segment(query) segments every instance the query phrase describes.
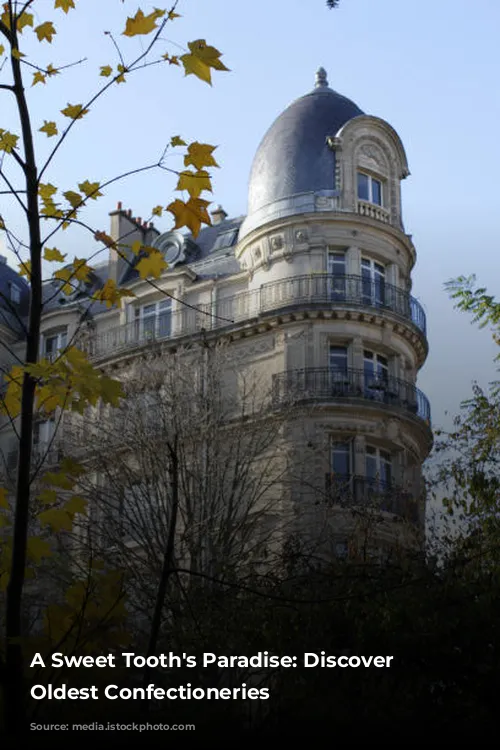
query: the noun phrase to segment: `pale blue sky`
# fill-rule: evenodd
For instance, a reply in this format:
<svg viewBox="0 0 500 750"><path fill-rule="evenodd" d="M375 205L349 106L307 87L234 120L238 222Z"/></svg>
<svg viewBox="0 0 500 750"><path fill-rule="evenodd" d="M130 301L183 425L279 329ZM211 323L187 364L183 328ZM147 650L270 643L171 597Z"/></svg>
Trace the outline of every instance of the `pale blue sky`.
<svg viewBox="0 0 500 750"><path fill-rule="evenodd" d="M495 350L487 332L477 332L465 315L455 312L442 287L447 278L474 272L495 294L500 294L499 240L497 226L500 173L500 150L497 139L500 117L498 42L500 3L496 0L342 0L340 9L328 11L324 0L181 0L178 11L184 16L169 27L167 49L173 53L188 40L203 38L220 49L231 72L215 74L213 88L173 67L159 66L137 74L125 85L118 86L87 117L61 153L48 177L67 191L83 179L103 181L123 171L155 161L172 135L219 145L216 153L221 167L214 175L214 203L220 202L231 216L246 213L248 175L256 147L271 122L291 101L313 88L315 70L321 65L327 68L330 86L355 101L366 112L384 118L396 128L406 147L411 174L403 186L405 227L413 236L418 255L413 291L425 307L428 317L430 356L418 383L431 399L435 424L441 422L445 410L456 411L474 377L485 383L495 375L492 360ZM127 14L134 14L139 1L85 0L77 13L55 16L61 31L68 30L64 43L36 46L40 61L58 66L87 56L88 61L29 91L37 127L46 119L63 120L57 112L67 104L83 102L93 90L98 66L116 61L110 41L98 29L120 32ZM153 206L173 200L174 176L161 172L128 180L109 189L86 216L98 229L108 229L108 213L119 199L138 216L148 217ZM87 255L96 250L91 239L67 232L55 244L66 252ZM1 91L0 126L17 127L5 93ZM38 23L52 17L49 0L37 0ZM121 39L124 50L138 51L142 41ZM17 231L22 232L21 214L9 213ZM8 202L0 195L1 211L9 218ZM166 217L156 223L161 230L170 228ZM181 166L175 157L170 157L173 169ZM42 148L51 143L42 135ZM143 2L144 11L154 7Z"/></svg>

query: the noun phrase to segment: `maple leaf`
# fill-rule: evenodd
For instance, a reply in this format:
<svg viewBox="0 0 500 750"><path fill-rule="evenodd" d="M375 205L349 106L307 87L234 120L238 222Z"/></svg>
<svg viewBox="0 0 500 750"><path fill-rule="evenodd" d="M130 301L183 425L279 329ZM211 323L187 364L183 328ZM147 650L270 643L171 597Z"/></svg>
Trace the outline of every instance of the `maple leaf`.
<svg viewBox="0 0 500 750"><path fill-rule="evenodd" d="M78 207L83 203L83 198L81 194L73 191L67 191L62 194L74 209Z"/></svg>
<svg viewBox="0 0 500 750"><path fill-rule="evenodd" d="M185 70L185 75L192 74L211 85L211 69L223 71L230 70L224 65L220 59L221 53L214 47L207 45L205 39L200 39L193 42L188 43L190 53L184 54L180 58Z"/></svg>
<svg viewBox="0 0 500 750"><path fill-rule="evenodd" d="M132 244L130 248L132 252L134 255L138 255L140 252L143 246L140 240L135 240Z"/></svg>
<svg viewBox="0 0 500 750"><path fill-rule="evenodd" d="M89 182L87 179L83 182L78 184L79 189L84 193L86 197L95 200L99 197L103 195L99 190L100 182Z"/></svg>
<svg viewBox="0 0 500 750"><path fill-rule="evenodd" d="M135 297L135 294L131 290L118 287L115 281L111 279L108 279L102 288L93 294L92 298L98 301L105 302L107 307L110 308L120 301L122 297Z"/></svg>
<svg viewBox="0 0 500 750"><path fill-rule="evenodd" d="M34 30L40 42L44 40L44 39L51 43L53 37L56 33L56 31L52 23L53 22L45 22L37 27L36 26Z"/></svg>
<svg viewBox="0 0 500 750"><path fill-rule="evenodd" d="M55 122L49 121L44 120L44 124L40 129L39 127L39 132L43 132L47 134L47 137L51 137L58 134L58 130Z"/></svg>
<svg viewBox="0 0 500 750"><path fill-rule="evenodd" d="M20 276L25 276L29 281L31 278L31 261L27 260L19 264L19 270L18 272Z"/></svg>
<svg viewBox="0 0 500 750"><path fill-rule="evenodd" d="M28 26L33 27L34 19L34 15L24 11L18 18L16 24L17 30L22 34L23 29Z"/></svg>
<svg viewBox="0 0 500 750"><path fill-rule="evenodd" d="M140 260L137 264L136 268L142 280L152 275L155 278L159 278L164 270L168 269L168 265L164 259L162 254L159 250L155 250L148 255Z"/></svg>
<svg viewBox="0 0 500 750"><path fill-rule="evenodd" d="M77 280L85 282L89 281L89 275L93 269L89 266L87 264L85 259L81 259L75 258L73 262L73 275Z"/></svg>
<svg viewBox="0 0 500 750"><path fill-rule="evenodd" d="M33 560L38 563L45 557L50 557L52 554L52 550L48 542L38 537L32 537L27 539L27 552L29 557Z"/></svg>
<svg viewBox="0 0 500 750"><path fill-rule="evenodd" d="M40 196L44 201L50 199L57 191L57 187L50 183L44 184L40 183L38 191Z"/></svg>
<svg viewBox="0 0 500 750"><path fill-rule="evenodd" d="M123 35L131 37L137 35L146 35L152 32L157 26L156 21L160 18L165 15L165 10L156 9L149 15L145 16L142 10L139 9L134 17L128 17L126 23L126 27Z"/></svg>
<svg viewBox="0 0 500 750"><path fill-rule="evenodd" d="M67 14L71 8L75 9L75 5L74 0L55 0L54 9L60 8Z"/></svg>
<svg viewBox="0 0 500 750"><path fill-rule="evenodd" d="M109 77L112 73L112 67L108 65L106 65L100 67L100 76L107 77Z"/></svg>
<svg viewBox="0 0 500 750"><path fill-rule="evenodd" d="M17 47L13 47L12 49L11 47L11 56L18 60L19 60L23 57L25 57L24 53L21 52Z"/></svg>
<svg viewBox="0 0 500 750"><path fill-rule="evenodd" d="M190 198L186 204L178 199L167 206L167 210L173 214L175 218L175 229L186 226L192 231L193 236L197 237L202 223L211 225L211 221L206 209L210 202L199 198Z"/></svg>
<svg viewBox="0 0 500 750"><path fill-rule="evenodd" d="M212 192L212 188L209 174L203 170L198 170L196 173L190 170L186 170L180 173L178 183L176 189L180 191L185 190L188 192L191 198L198 198L202 191L207 191Z"/></svg>
<svg viewBox="0 0 500 750"><path fill-rule="evenodd" d="M43 259L50 262L63 262L67 256L61 253L58 249L54 247L55 248L45 248L44 251Z"/></svg>
<svg viewBox="0 0 500 750"><path fill-rule="evenodd" d="M116 248L116 242L106 232L102 231L96 231L94 235L94 239L99 242L101 242L110 248Z"/></svg>
<svg viewBox="0 0 500 750"><path fill-rule="evenodd" d="M65 510L53 508L42 512L37 516L41 524L50 526L56 532L61 530L72 531L72 516L67 512Z"/></svg>
<svg viewBox="0 0 500 750"><path fill-rule="evenodd" d="M178 56L171 56L167 53L166 53L162 56L164 60L169 62L169 65L180 65L179 61Z"/></svg>
<svg viewBox="0 0 500 750"><path fill-rule="evenodd" d="M51 64L49 64L46 69L46 72L49 77L55 75L59 74L59 70L56 68Z"/></svg>
<svg viewBox="0 0 500 750"><path fill-rule="evenodd" d="M159 205L156 205L152 210L152 215L161 217L163 212L163 207Z"/></svg>
<svg viewBox="0 0 500 750"><path fill-rule="evenodd" d="M72 105L68 103L67 107L60 111L63 115L73 120L79 119L83 117L84 115L88 113L89 109L84 109L82 104Z"/></svg>
<svg viewBox="0 0 500 750"><path fill-rule="evenodd" d="M7 153L11 153L14 148L15 150L19 137L7 131L0 129L0 151L4 151Z"/></svg>
<svg viewBox="0 0 500 750"><path fill-rule="evenodd" d="M0 44L0 56L4 54L5 50L5 47L4 46Z"/></svg>
<svg viewBox="0 0 500 750"><path fill-rule="evenodd" d="M37 83L41 83L45 84L46 82L46 75L45 75L40 71L36 71L33 75L33 79L32 86L36 85Z"/></svg>
<svg viewBox="0 0 500 750"><path fill-rule="evenodd" d="M187 154L184 158L184 165L186 166L193 165L198 170L200 170L207 166L219 167L212 154L216 147L208 144L202 144L198 142L193 142L188 147Z"/></svg>
<svg viewBox="0 0 500 750"><path fill-rule="evenodd" d="M5 230L6 226L5 227L5 223L1 215L0 216L0 230Z"/></svg>
<svg viewBox="0 0 500 750"><path fill-rule="evenodd" d="M9 510L10 507L8 502L7 495L7 490L4 488L0 487L0 508L2 509Z"/></svg>
<svg viewBox="0 0 500 750"><path fill-rule="evenodd" d="M129 72L127 68L121 64L117 65L117 70L119 74L116 78L115 82L118 84L126 81L124 74L124 73Z"/></svg>
<svg viewBox="0 0 500 750"><path fill-rule="evenodd" d="M170 145L173 147L181 146L185 146L187 145L185 141L178 135L171 137Z"/></svg>
<svg viewBox="0 0 500 750"><path fill-rule="evenodd" d="M54 273L53 278L62 282L61 291L66 295L70 295L73 291L73 286L70 282L73 276L71 268L64 268L59 270Z"/></svg>

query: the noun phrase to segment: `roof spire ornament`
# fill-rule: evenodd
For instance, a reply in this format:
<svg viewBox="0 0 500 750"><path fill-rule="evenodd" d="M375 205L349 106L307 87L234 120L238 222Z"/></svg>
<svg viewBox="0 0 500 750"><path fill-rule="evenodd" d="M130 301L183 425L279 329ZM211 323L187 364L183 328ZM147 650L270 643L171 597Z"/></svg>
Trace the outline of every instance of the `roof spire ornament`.
<svg viewBox="0 0 500 750"><path fill-rule="evenodd" d="M328 83L326 70L321 66L316 73L316 78L315 87L317 88L324 87L328 87Z"/></svg>

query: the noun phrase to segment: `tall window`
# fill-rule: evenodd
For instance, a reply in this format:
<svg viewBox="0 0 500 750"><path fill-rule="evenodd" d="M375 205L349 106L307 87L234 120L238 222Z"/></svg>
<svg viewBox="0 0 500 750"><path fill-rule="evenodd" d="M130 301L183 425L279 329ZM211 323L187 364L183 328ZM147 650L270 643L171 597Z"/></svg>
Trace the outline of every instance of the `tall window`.
<svg viewBox="0 0 500 750"><path fill-rule="evenodd" d="M371 259L363 258L361 262L362 288L363 302L369 305L385 305L385 267L381 264Z"/></svg>
<svg viewBox="0 0 500 750"><path fill-rule="evenodd" d="M331 345L329 351L329 369L330 385L332 392L338 392L339 390L343 393L348 385L348 349L344 346L337 346Z"/></svg>
<svg viewBox="0 0 500 750"><path fill-rule="evenodd" d="M370 486L377 488L384 489L391 486L392 482L392 467L391 456L388 452L372 446L367 446L365 457L366 464L365 468L366 472L366 477Z"/></svg>
<svg viewBox="0 0 500 750"><path fill-rule="evenodd" d="M352 442L340 442L338 443L332 443L331 450L331 471L334 481L348 481L352 473Z"/></svg>
<svg viewBox="0 0 500 750"><path fill-rule="evenodd" d="M10 299L13 303L18 304L21 302L21 291L20 287L15 284L11 283L10 286Z"/></svg>
<svg viewBox="0 0 500 750"><path fill-rule="evenodd" d="M381 181L363 172L357 172L357 189L358 199L362 200L381 206L383 205L383 187Z"/></svg>
<svg viewBox="0 0 500 750"><path fill-rule="evenodd" d="M33 444L34 452L40 456L47 452L52 442L55 432L55 419L53 418L47 420L34 423L33 432Z"/></svg>
<svg viewBox="0 0 500 750"><path fill-rule="evenodd" d="M172 322L172 303L170 299L164 299L160 301L144 305L135 309L135 316L138 338L147 340L157 338L167 338L171 336Z"/></svg>
<svg viewBox="0 0 500 750"><path fill-rule="evenodd" d="M42 356L51 361L55 359L58 355L61 352L66 348L67 342L67 329L65 328L58 331L44 334L42 341Z"/></svg>
<svg viewBox="0 0 500 750"><path fill-rule="evenodd" d="M364 353L364 379L365 395L376 400L384 400L386 390L389 378L389 371L387 358L377 353L365 350Z"/></svg>
<svg viewBox="0 0 500 750"><path fill-rule="evenodd" d="M344 253L328 253L328 275L329 293L332 298L337 299L345 299L346 293L346 257Z"/></svg>

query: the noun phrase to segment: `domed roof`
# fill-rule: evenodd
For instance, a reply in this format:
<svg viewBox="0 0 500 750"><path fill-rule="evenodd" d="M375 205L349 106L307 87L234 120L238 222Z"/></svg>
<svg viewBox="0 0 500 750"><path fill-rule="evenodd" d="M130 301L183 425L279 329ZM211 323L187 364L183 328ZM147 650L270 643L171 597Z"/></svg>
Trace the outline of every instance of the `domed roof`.
<svg viewBox="0 0 500 750"><path fill-rule="evenodd" d="M275 120L260 143L254 159L250 177L248 214L252 214L267 204L301 193L334 190L334 157L326 142L326 136L334 136L347 121L364 113L350 100L329 88L324 69L320 68L316 75L316 85L313 91L296 100Z"/></svg>

